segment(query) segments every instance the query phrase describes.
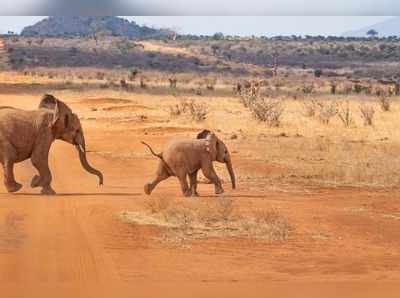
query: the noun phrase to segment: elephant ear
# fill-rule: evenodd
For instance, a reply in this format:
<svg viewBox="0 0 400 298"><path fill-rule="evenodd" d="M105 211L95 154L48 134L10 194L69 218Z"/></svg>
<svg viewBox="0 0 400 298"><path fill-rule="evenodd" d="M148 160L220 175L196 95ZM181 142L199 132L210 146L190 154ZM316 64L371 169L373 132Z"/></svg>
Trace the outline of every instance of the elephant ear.
<svg viewBox="0 0 400 298"><path fill-rule="evenodd" d="M206 129L203 130L197 135L197 139L206 139L207 137L207 136L212 132Z"/></svg>
<svg viewBox="0 0 400 298"><path fill-rule="evenodd" d="M217 156L217 145L218 139L215 134L210 132L205 139L205 150L210 153L211 159L212 160L216 160Z"/></svg>
<svg viewBox="0 0 400 298"><path fill-rule="evenodd" d="M43 108L51 110L53 110L53 117L49 125L52 127L53 126L54 126L57 121L60 117L59 100L57 100L54 96L49 94L45 94L42 98L39 105L39 108Z"/></svg>

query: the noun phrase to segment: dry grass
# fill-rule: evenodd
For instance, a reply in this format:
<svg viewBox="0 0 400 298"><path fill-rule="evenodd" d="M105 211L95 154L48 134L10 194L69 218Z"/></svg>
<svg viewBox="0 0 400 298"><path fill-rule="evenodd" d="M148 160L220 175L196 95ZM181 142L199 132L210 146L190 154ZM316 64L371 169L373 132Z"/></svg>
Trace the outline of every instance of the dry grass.
<svg viewBox="0 0 400 298"><path fill-rule="evenodd" d="M178 104L173 105L169 106L169 112L172 117L185 116L189 116L191 120L199 122L206 120L208 111L207 106L206 104L201 102L199 103L194 100L195 99L180 98Z"/></svg>
<svg viewBox="0 0 400 298"><path fill-rule="evenodd" d="M130 223L145 225L154 225L164 228L160 240L180 245L188 245L192 240L199 239L206 239L212 237L241 237L255 239L260 239L270 241L282 241L287 240L293 228L289 224L285 217L281 215L278 211L273 209L264 210L253 210L250 214L240 215L238 211L234 200L227 198L216 199L204 201L196 200L188 200L182 201L163 198L149 198L145 205L145 212L132 212L124 211L119 215L123 220ZM165 204L166 200L169 202L167 206Z"/></svg>
<svg viewBox="0 0 400 298"><path fill-rule="evenodd" d="M303 101L303 107L304 111L303 115L306 117L314 117L316 114L318 109L319 103L316 99L312 98L307 98L307 99Z"/></svg>
<svg viewBox="0 0 400 298"><path fill-rule="evenodd" d="M382 111L386 112L390 111L391 103L391 98L387 96L383 95L379 97L378 96L378 101Z"/></svg>
<svg viewBox="0 0 400 298"><path fill-rule="evenodd" d="M241 94L240 100L244 107L248 108L255 119L261 122L265 123L270 127L279 127L281 123L282 116L284 111L283 103L281 100L273 98L259 96L258 94Z"/></svg>
<svg viewBox="0 0 400 298"><path fill-rule="evenodd" d="M339 118L342 122L345 128L348 128L354 125L354 120L352 112L350 106L350 102L347 100L339 106L337 113L337 114Z"/></svg>
<svg viewBox="0 0 400 298"><path fill-rule="evenodd" d="M337 103L333 101L327 102L319 101L318 104L318 110L319 108L318 114L318 118L320 122L326 125L330 124L331 119L337 115L338 111Z"/></svg>
<svg viewBox="0 0 400 298"><path fill-rule="evenodd" d="M182 96L182 98L191 98L193 104L203 104L207 106L207 117L199 122L191 120L190 111L178 117L171 117L171 112L163 107L177 105L177 98L171 94L168 82L168 76L160 73L145 74L152 81L147 90L136 89L132 92L126 92L120 89L99 89L98 84L103 81L92 80L94 85L82 87L80 80L76 79L77 70L65 69L55 70L37 69L34 76L14 72L0 73L0 82L3 82L5 90L13 88L13 93L8 93L0 104L21 107L28 96L39 99L38 93L49 92L71 103L79 115L84 115L82 120L85 128L92 129L107 127L112 130L125 130L150 131L154 128L158 134L168 139L177 135L194 136L193 130L206 128L216 131L234 153L234 166L236 159L247 160L252 163L243 163L237 168L239 183L247 185L257 185L256 189L268 187L276 187L280 189L289 189L298 185L318 185L388 187L399 186L400 159L398 154L400 134L399 130L400 120L397 116L400 111L398 97L391 97L390 113L376 109L373 118L373 126L363 125L364 119L359 110L361 105L378 107L378 98L373 95L345 95L329 95L329 84L319 86L310 99L295 98L286 94L296 90L303 82L303 78L281 79L283 85L277 96L284 104L284 113L280 120L279 126L264 125L254 118L250 109L244 107L232 93L232 85L218 85L212 96ZM107 109L118 104L94 101L89 110L78 103L83 99L98 99L101 98L121 98L127 101L120 105L134 105L135 109ZM328 105L328 110L339 108L338 114L329 118L328 125L318 121L322 106ZM99 69L82 69L80 73L85 77L95 77L97 72L107 73ZM53 84L64 81L64 76L68 78L73 77L73 85L57 89ZM50 79L46 76L37 76L39 72L54 73L54 79ZM121 155L128 159L136 157L128 150ZM225 169L220 169L222 179L228 181ZM217 82L235 82L227 77ZM238 140L228 140L233 133L238 136ZM344 111L344 122L340 119L341 107ZM115 73L116 83L121 77L121 73ZM192 77L192 83L205 80ZM182 93L182 88L180 83L177 90ZM222 90L231 94L217 93ZM16 89L15 84L21 85L20 89ZM354 122L347 129L347 123ZM137 78L135 83L138 88L139 83ZM274 168L266 170L267 165ZM191 80L188 74L186 80Z"/></svg>
<svg viewBox="0 0 400 298"><path fill-rule="evenodd" d="M360 109L361 117L362 117L364 121L364 125L369 126L373 125L374 116L375 114L375 110L373 106L371 106L363 104L364 105L360 105Z"/></svg>

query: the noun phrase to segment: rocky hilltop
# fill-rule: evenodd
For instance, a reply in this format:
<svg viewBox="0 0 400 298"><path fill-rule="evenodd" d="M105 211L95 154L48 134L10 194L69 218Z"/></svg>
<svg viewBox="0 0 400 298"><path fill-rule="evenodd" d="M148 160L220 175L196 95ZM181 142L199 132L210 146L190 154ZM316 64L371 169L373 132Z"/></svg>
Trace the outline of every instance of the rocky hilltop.
<svg viewBox="0 0 400 298"><path fill-rule="evenodd" d="M165 34L162 30L155 29L144 26L141 26L135 23L119 17L111 16L94 17L90 16L52 16L24 28L21 33L22 36L85 36L99 32L106 35L134 37L142 37L159 36Z"/></svg>

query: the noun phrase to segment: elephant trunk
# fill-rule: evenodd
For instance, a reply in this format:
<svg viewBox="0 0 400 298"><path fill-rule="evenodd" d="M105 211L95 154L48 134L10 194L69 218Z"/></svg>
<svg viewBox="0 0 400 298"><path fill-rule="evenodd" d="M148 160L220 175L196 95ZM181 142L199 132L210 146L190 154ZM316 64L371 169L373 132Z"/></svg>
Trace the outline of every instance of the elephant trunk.
<svg viewBox="0 0 400 298"><path fill-rule="evenodd" d="M92 174L97 176L99 179L99 185L103 185L103 174L99 171L91 166L90 165L87 160L86 155L86 148L85 141L83 135L81 135L80 139L75 146L79 153L79 156L82 167L88 172Z"/></svg>
<svg viewBox="0 0 400 298"><path fill-rule="evenodd" d="M232 185L232 188L235 189L236 187L235 176L232 165L231 159L229 155L227 157L226 155L225 162L226 166L229 173Z"/></svg>

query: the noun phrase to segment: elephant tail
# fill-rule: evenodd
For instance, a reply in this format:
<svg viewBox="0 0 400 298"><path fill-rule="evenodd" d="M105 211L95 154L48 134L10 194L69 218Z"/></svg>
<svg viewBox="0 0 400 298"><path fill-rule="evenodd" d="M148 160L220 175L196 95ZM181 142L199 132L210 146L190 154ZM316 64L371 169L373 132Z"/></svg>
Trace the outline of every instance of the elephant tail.
<svg viewBox="0 0 400 298"><path fill-rule="evenodd" d="M169 166L165 161L163 158L162 153L158 153L158 154L154 152L150 145L142 141L141 142L141 143L148 147L151 153L155 156L159 158L163 164L169 174L169 175L174 176L174 173Z"/></svg>
<svg viewBox="0 0 400 298"><path fill-rule="evenodd" d="M158 154L154 152L150 145L142 141L141 142L141 143L148 147L151 153L155 156L161 159L162 160L163 158L161 153L158 153Z"/></svg>

